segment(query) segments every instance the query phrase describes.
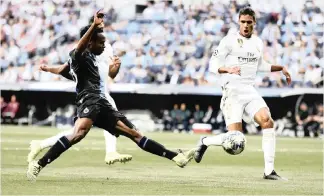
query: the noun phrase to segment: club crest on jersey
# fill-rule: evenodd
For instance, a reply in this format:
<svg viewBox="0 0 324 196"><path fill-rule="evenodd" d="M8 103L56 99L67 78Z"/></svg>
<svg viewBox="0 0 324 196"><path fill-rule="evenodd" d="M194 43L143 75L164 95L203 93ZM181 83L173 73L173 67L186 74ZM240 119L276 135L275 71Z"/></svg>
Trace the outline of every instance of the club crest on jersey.
<svg viewBox="0 0 324 196"><path fill-rule="evenodd" d="M237 41L240 47L242 48L243 46L243 40L239 38L238 37Z"/></svg>
<svg viewBox="0 0 324 196"><path fill-rule="evenodd" d="M217 56L218 55L218 51L219 50L215 49L212 55L213 56Z"/></svg>
<svg viewBox="0 0 324 196"><path fill-rule="evenodd" d="M83 111L83 113L87 114L89 111L90 110L86 107Z"/></svg>

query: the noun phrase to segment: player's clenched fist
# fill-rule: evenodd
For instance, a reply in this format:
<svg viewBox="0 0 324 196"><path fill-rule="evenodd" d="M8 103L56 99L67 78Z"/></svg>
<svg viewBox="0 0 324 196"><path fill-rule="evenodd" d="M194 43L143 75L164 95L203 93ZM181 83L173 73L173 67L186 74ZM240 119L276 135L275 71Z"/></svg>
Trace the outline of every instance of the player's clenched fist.
<svg viewBox="0 0 324 196"><path fill-rule="evenodd" d="M112 57L110 57L111 61L110 66L109 64L110 69L113 69L118 67L118 69L121 64L121 61L119 57L115 55Z"/></svg>
<svg viewBox="0 0 324 196"><path fill-rule="evenodd" d="M93 23L95 26L98 26L103 24L104 13L102 12L103 10L101 9L95 13Z"/></svg>
<svg viewBox="0 0 324 196"><path fill-rule="evenodd" d="M40 65L38 69L40 71L48 72L48 67L45 65Z"/></svg>
<svg viewBox="0 0 324 196"><path fill-rule="evenodd" d="M291 78L290 74L286 68L284 67L282 71L283 74L285 75L288 86L289 85L291 84Z"/></svg>
<svg viewBox="0 0 324 196"><path fill-rule="evenodd" d="M121 61L119 57L115 55L112 57L110 57L111 61L111 63L109 65L109 75L112 79L113 78L118 74L120 66L121 66Z"/></svg>

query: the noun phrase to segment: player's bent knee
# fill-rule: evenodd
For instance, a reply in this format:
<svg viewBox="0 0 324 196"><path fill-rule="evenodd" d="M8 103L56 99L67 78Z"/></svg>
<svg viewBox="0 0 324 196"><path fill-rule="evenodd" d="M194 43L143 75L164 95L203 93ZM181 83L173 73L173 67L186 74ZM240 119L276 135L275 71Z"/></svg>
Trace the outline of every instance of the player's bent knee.
<svg viewBox="0 0 324 196"><path fill-rule="evenodd" d="M81 130L75 134L75 140L79 142L81 140L86 136L87 131L85 130Z"/></svg>
<svg viewBox="0 0 324 196"><path fill-rule="evenodd" d="M134 140L138 142L143 138L143 136L141 132L137 130L132 129L137 133L134 133Z"/></svg>
<svg viewBox="0 0 324 196"><path fill-rule="evenodd" d="M266 114L261 116L261 121L260 126L263 128L272 128L274 124L274 122L270 115Z"/></svg>
<svg viewBox="0 0 324 196"><path fill-rule="evenodd" d="M274 122L268 109L267 108L263 108L257 113L256 117L256 121L260 124L261 128L272 128L274 124Z"/></svg>
<svg viewBox="0 0 324 196"><path fill-rule="evenodd" d="M72 137L68 138L70 141L72 145L77 143L83 139L87 134L89 130L89 129L78 127L77 127L75 131L71 136Z"/></svg>
<svg viewBox="0 0 324 196"><path fill-rule="evenodd" d="M273 128L274 126L274 121L270 116L270 118L265 124L264 128Z"/></svg>

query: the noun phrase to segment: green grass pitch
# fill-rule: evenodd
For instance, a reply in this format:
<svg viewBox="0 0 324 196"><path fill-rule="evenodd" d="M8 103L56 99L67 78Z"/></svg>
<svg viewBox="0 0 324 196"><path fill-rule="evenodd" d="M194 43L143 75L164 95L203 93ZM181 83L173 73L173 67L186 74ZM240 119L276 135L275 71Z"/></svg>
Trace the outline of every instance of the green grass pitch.
<svg viewBox="0 0 324 196"><path fill-rule="evenodd" d="M221 147L210 147L201 163L190 162L186 168L178 168L172 161L149 154L141 150L132 142L122 136L118 140L118 152L132 154L134 160L125 164L117 163L111 166L106 165L104 161L105 154L103 132L93 129L83 141L70 149L57 160L42 170L36 183L28 182L25 174L27 166L26 157L29 151L29 142L34 139L42 139L53 135L59 132L56 128L33 127L1 126L1 195L323 195L323 143L321 139L311 139L277 138L276 170L280 175L287 177L290 181L267 181L262 179L263 173L263 153L261 149L261 136L248 136L246 149L241 155L233 156L225 153ZM147 133L146 135L172 149L188 149L196 145L199 135L178 134L170 133Z"/></svg>

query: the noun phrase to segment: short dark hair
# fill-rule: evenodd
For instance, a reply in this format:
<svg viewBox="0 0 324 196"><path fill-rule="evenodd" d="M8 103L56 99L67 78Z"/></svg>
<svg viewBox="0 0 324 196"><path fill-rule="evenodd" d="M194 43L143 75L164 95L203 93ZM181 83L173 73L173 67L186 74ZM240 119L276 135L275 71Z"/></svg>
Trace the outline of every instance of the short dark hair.
<svg viewBox="0 0 324 196"><path fill-rule="evenodd" d="M82 28L81 27L80 34L80 39L83 37L90 27L92 25L88 25L86 26ZM100 33L104 32L103 31L103 29L98 29L99 28L95 29L95 30L92 37L91 36L91 40L95 40L97 38L97 34Z"/></svg>
<svg viewBox="0 0 324 196"><path fill-rule="evenodd" d="M241 15L248 15L252 16L254 21L256 21L255 12L252 8L247 6L248 7L245 7L241 9L240 9L239 13L239 17L240 19Z"/></svg>

